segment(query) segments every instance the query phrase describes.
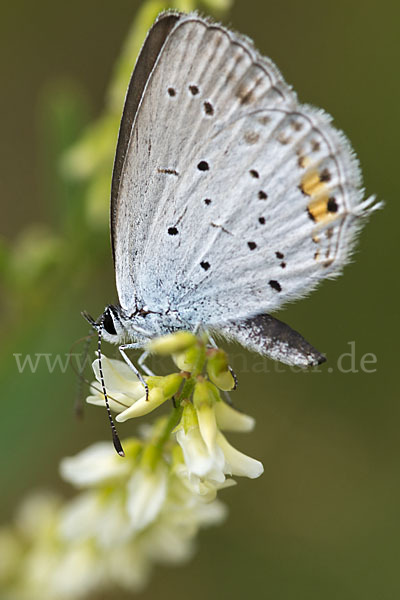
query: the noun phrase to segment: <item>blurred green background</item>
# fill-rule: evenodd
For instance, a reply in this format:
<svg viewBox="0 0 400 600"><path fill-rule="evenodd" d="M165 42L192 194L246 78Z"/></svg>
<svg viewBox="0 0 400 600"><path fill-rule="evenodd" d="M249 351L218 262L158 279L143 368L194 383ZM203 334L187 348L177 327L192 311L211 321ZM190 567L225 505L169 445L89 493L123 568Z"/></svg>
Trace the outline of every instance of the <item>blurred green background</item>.
<svg viewBox="0 0 400 600"><path fill-rule="evenodd" d="M265 475L258 481L239 480L239 485L220 494L231 508L226 525L201 533L199 553L187 567L172 569L159 568L142 598L232 598L263 596L276 599L392 599L400 596L400 484L398 352L398 225L400 217L398 171L400 123L399 42L400 4L394 0L317 2L238 0L223 22L253 38L260 51L272 57L303 101L325 108L350 138L362 164L366 190L387 201L385 210L375 214L363 232L354 261L339 280L325 283L307 299L295 303L277 315L300 331L328 357L328 363L315 372L297 373L232 348L232 359L239 376L239 388L234 397L235 404L257 418L255 434L230 436L235 446L265 463ZM97 316L115 296L107 220L108 189L116 135L103 132L114 127L122 109L119 90L107 91L124 41L140 6L140 1L94 2L16 1L3 3L0 26L1 110L2 123L0 196L2 209L0 246L1 288L1 385L2 411L0 443L2 521L10 518L20 498L31 488L49 487L72 493L57 477L59 458L76 452L95 440L110 438L105 413L90 406L82 423L72 413L77 384L73 371L49 373L42 362L36 373L19 373L13 353L68 353L73 342L88 332L79 310L86 309ZM83 137L99 148L98 164L86 164L85 146L72 156L64 151ZM337 360L350 349L349 342L354 342L356 372L340 372ZM367 352L376 355L375 372L363 372L360 361ZM129 48L119 74L134 66L133 49ZM108 112L98 132L85 133L97 119L103 119L105 106ZM135 425L130 422L120 427L121 436L129 435ZM97 171L96 185L86 176ZM348 371L351 358L345 357L342 364Z"/></svg>

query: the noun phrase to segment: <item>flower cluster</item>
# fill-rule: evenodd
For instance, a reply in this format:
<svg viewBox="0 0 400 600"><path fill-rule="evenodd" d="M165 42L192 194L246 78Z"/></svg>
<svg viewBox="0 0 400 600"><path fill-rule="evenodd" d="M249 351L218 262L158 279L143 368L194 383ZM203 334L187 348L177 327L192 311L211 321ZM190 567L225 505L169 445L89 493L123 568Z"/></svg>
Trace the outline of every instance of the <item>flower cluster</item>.
<svg viewBox="0 0 400 600"><path fill-rule="evenodd" d="M171 354L180 371L163 377L146 377L146 383L150 387L147 399L143 386L128 365L119 360L115 360L102 356L102 367L111 409L117 412L116 420L120 422L147 414L168 400L174 397L174 408L172 419L177 424L173 432L180 447L182 458L181 472L185 471L189 482L198 490L204 485L218 487L231 483L227 476L246 476L254 479L262 474L264 468L260 462L243 454L230 445L222 431L248 432L254 427L254 419L236 410L221 398L220 390L229 391L235 387L235 380L229 368L225 351L208 347L204 341L187 332L179 332L151 341L149 351L160 354ZM105 403L102 391L99 362L99 358L92 364L97 381L92 383L93 394L86 399L88 403L105 407Z"/></svg>
<svg viewBox="0 0 400 600"><path fill-rule="evenodd" d="M48 600L85 598L103 589L121 587L134 592L144 587L155 563L177 564L186 561L193 555L195 537L199 528L220 522L225 516L225 506L218 500L195 494L187 486L175 464L169 465L162 457L154 462L154 446L138 439L127 439L125 443L126 459L120 459L109 442L99 442L73 457L64 459L61 464L61 476L81 490L72 501L62 503L59 499L49 495L34 496L23 505L17 516L16 527L0 530L0 584L8 591L7 600Z"/></svg>
<svg viewBox="0 0 400 600"><path fill-rule="evenodd" d="M122 440L126 458L118 457L110 441L96 443L73 457L63 459L60 468L62 477L79 490L71 501L63 501L51 495L32 496L19 510L15 526L0 530L0 587L7 591L7 600L69 600L87 597L99 591L118 586L135 592L147 583L153 566L158 563L178 564L187 561L194 553L196 536L200 528L219 523L225 518L227 507L216 498L218 490L236 484L232 476L258 477L263 471L262 464L231 446L222 431L251 431L255 420L235 409L221 398L220 391L233 389L235 383L224 351L207 347L206 341L184 331L152 341L148 350L161 355L171 355L179 370L164 377L147 377L148 397L134 373L124 362L101 356L102 370L111 408L117 414L116 421L125 421L148 413L171 399L172 409L169 416L161 416L151 425L142 426L141 436ZM98 357L92 365L97 380L92 383L88 403L104 406Z"/></svg>

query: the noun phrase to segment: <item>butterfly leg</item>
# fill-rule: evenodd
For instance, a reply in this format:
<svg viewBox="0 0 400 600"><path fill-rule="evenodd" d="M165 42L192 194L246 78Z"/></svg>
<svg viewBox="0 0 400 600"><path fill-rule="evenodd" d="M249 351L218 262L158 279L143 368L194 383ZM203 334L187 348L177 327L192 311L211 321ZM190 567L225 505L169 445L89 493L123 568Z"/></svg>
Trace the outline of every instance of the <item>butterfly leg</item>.
<svg viewBox="0 0 400 600"><path fill-rule="evenodd" d="M198 322L193 329L193 334L196 335L199 333L201 326L202 325L201 322Z"/></svg>
<svg viewBox="0 0 400 600"><path fill-rule="evenodd" d="M144 351L140 356L138 360L138 364L141 369L148 375L151 376L155 376L155 375L152 371L145 363L145 362L150 354L150 352L148 351Z"/></svg>
<svg viewBox="0 0 400 600"><path fill-rule="evenodd" d="M119 346L119 350L123 358L127 364L135 374L144 387L146 396L146 400L148 400L149 393L149 389L147 384L140 372L127 355L126 350L142 348L143 346L140 344L131 343L129 344L123 344Z"/></svg>

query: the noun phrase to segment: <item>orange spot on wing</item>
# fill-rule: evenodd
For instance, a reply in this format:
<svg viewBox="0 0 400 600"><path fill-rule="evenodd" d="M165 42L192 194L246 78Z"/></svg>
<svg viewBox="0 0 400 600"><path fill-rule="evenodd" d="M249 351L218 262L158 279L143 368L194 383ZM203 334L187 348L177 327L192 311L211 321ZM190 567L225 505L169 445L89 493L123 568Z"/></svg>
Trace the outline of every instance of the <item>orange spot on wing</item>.
<svg viewBox="0 0 400 600"><path fill-rule="evenodd" d="M319 173L317 169L311 168L303 175L300 186L302 193L310 197L310 201L307 207L307 210L310 217L315 223L332 219L332 211L330 211L328 207L329 197L329 189L324 174ZM309 162L308 156L301 159L300 166L308 166Z"/></svg>
<svg viewBox="0 0 400 600"><path fill-rule="evenodd" d="M314 221L319 222L328 218L331 218L331 214L329 213L327 208L328 202L328 195L325 195L314 201L310 202L308 206L308 211L310 215Z"/></svg>
<svg viewBox="0 0 400 600"><path fill-rule="evenodd" d="M309 171L303 176L301 184L301 189L303 193L310 196L314 196L322 192L326 188L326 184L321 181L320 174L314 169Z"/></svg>

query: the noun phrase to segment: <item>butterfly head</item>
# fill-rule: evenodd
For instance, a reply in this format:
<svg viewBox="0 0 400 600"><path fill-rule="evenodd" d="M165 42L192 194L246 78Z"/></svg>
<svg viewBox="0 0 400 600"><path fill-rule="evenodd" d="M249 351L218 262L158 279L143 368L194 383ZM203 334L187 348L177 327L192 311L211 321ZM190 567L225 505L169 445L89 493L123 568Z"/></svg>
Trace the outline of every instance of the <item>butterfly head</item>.
<svg viewBox="0 0 400 600"><path fill-rule="evenodd" d="M119 306L113 305L108 305L98 319L94 320L88 313L83 312L82 316L91 324L94 329L100 333L102 338L108 342L118 345L124 343L126 335L120 312L121 310Z"/></svg>

